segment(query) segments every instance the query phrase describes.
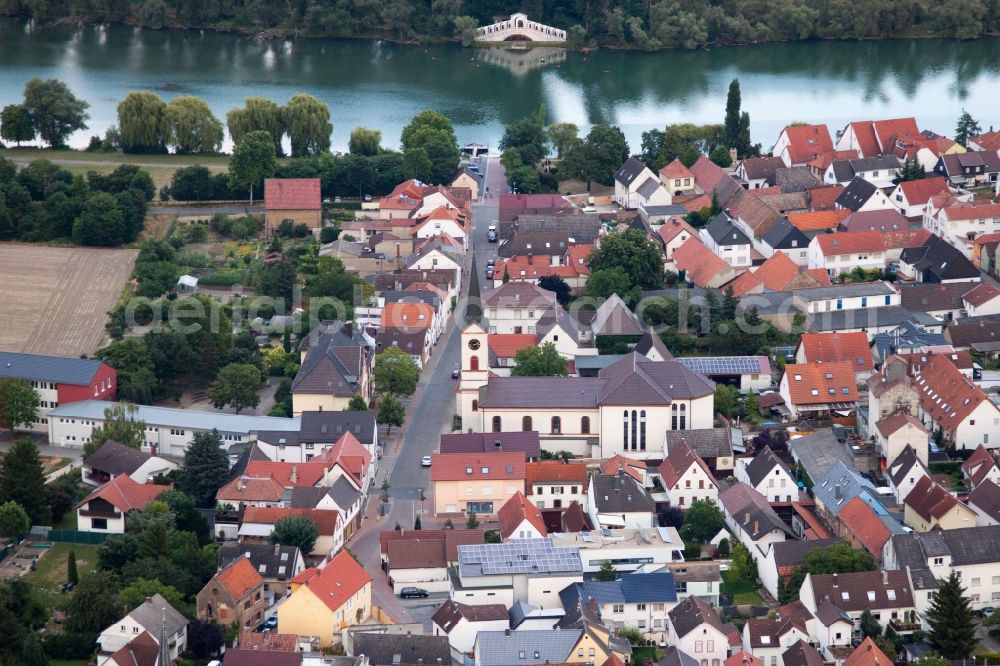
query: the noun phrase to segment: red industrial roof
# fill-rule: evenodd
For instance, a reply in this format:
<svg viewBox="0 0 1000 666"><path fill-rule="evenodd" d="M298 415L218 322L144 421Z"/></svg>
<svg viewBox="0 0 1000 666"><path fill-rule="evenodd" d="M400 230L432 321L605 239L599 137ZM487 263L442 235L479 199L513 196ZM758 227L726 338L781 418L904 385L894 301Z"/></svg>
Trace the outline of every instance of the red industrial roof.
<svg viewBox="0 0 1000 666"><path fill-rule="evenodd" d="M511 452L490 452L492 453L470 454L458 453L454 454L440 453L432 455L432 467L431 478L432 482L472 480L519 480L523 482L525 478L525 458L523 453Z"/></svg>
<svg viewBox="0 0 1000 666"><path fill-rule="evenodd" d="M827 333L802 333L800 340L806 359L809 363L821 362L828 363L841 361L850 363L856 373L861 372L870 373L873 369L873 358L868 342L867 334L863 332L829 332Z"/></svg>
<svg viewBox="0 0 1000 666"><path fill-rule="evenodd" d="M843 362L832 363L811 363L787 365L784 372L788 382L790 396L793 404L800 405L853 402L859 400L853 363Z"/></svg>
<svg viewBox="0 0 1000 666"><path fill-rule="evenodd" d="M321 210L321 191L319 178L296 178L292 179L280 178L270 178L265 180L265 210Z"/></svg>
<svg viewBox="0 0 1000 666"><path fill-rule="evenodd" d="M83 506L95 499L99 498L108 502L120 511L124 513L144 507L162 493L172 488L168 485L139 484L126 474L121 474L93 491L79 503L77 507Z"/></svg>
<svg viewBox="0 0 1000 666"><path fill-rule="evenodd" d="M873 510L860 496L856 496L843 506L837 517L840 521L870 553L881 559L882 548L891 535L890 531L878 517Z"/></svg>

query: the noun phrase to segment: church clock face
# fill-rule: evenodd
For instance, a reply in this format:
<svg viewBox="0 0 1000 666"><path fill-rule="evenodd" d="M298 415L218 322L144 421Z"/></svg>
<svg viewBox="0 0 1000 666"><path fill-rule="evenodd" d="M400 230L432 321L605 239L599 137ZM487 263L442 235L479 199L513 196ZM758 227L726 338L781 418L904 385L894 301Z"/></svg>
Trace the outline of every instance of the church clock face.
<svg viewBox="0 0 1000 666"><path fill-rule="evenodd" d="M474 351L479 350L481 342L477 339L473 339L468 342L468 346L470 350Z"/></svg>

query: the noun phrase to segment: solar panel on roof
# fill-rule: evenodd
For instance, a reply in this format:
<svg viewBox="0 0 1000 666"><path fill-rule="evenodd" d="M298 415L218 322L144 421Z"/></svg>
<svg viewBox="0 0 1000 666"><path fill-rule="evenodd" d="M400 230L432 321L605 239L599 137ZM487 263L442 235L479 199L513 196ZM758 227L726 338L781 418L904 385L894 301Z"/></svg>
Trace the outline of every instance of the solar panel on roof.
<svg viewBox="0 0 1000 666"><path fill-rule="evenodd" d="M693 372L705 375L738 374L761 374L761 365L759 357L753 356L734 356L732 357L693 357L677 358L679 362Z"/></svg>

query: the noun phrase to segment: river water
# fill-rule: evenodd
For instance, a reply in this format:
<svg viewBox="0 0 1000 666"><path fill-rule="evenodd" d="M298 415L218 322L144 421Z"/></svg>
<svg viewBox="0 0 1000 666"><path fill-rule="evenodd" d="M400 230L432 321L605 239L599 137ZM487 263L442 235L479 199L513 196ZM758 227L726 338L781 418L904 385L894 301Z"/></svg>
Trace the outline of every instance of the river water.
<svg viewBox="0 0 1000 666"><path fill-rule="evenodd" d="M328 103L334 126L333 149L345 151L350 130L358 125L381 130L385 147L396 147L401 127L419 110L433 107L452 118L460 143L475 141L495 147L505 124L545 105L550 120L577 123L584 132L590 123L607 122L621 126L634 153L639 151L641 132L675 122L722 122L728 81L737 76L741 80L743 108L751 114L753 138L769 148L781 127L792 121L829 123L832 132L852 120L916 115L920 127L950 135L963 107L988 126L993 123L1000 94L1000 41L907 40L870 42L803 42L693 51L568 53L559 49L530 50L464 49L457 46L408 47L380 41L304 40L259 44L244 36L203 32L154 32L119 26L35 30L23 22L0 20L0 105L20 101L25 81L34 76L59 78L90 103L90 129L74 136L70 143L77 148L115 122L116 106L129 90L157 91L165 98L186 93L204 98L220 118L247 96L263 96L282 103L301 90Z"/></svg>

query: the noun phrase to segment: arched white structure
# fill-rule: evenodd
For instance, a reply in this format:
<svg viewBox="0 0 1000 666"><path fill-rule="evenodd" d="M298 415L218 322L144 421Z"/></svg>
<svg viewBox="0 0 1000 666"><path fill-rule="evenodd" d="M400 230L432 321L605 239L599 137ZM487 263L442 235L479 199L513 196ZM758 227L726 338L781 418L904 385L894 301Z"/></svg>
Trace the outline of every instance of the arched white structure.
<svg viewBox="0 0 1000 666"><path fill-rule="evenodd" d="M526 14L520 13L514 13L509 19L478 28L477 32L476 41L487 42L521 41L551 43L561 43L566 41L566 31L529 20Z"/></svg>

